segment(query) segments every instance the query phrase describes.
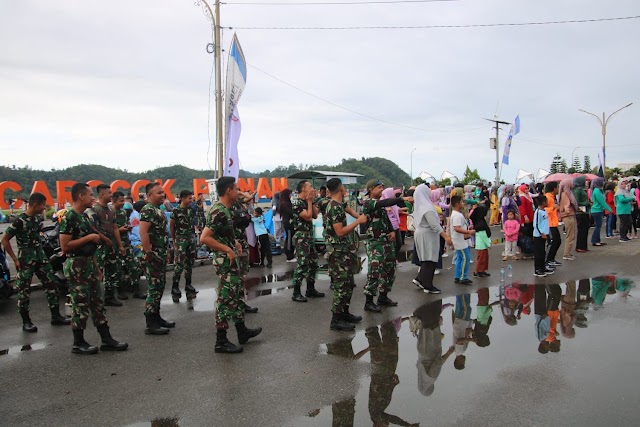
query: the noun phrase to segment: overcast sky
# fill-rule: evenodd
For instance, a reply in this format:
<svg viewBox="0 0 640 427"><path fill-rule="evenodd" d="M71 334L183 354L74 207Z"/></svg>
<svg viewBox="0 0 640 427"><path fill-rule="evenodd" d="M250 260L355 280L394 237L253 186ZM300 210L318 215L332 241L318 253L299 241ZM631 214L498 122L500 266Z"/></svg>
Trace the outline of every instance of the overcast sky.
<svg viewBox="0 0 640 427"><path fill-rule="evenodd" d="M412 149L414 176L424 170L438 177L446 169L461 177L467 163L485 178L494 177L495 151L488 148L493 126L481 118L494 116L510 122L520 113L522 128L511 149L511 165L503 169L503 177L512 181L518 169L547 168L557 151L569 160L574 147L578 156L591 155L594 167L602 134L596 119L578 111L579 107L602 115L631 102L637 102L609 121L607 163L640 162L640 146L634 124L640 123L640 111L637 43L640 38L640 19L623 21L541 26L447 29L312 31L236 30L248 63L308 92L355 111L382 120L429 131L409 129L368 119L308 96L250 67L246 89L238 107L243 127L239 150L242 169L258 171L292 163L339 163L342 158L379 156L392 160L409 173ZM141 171L177 163L200 169L208 168L207 112L209 79L213 57L204 50L211 37L211 26L193 0L30 1L1 1L0 6L0 125L1 163L47 169L90 163ZM549 0L527 1L499 0L462 0L458 1L406 4L291 6L222 5L222 25L236 27L453 25L603 18L640 15L638 0ZM228 48L233 32L224 30L224 48ZM209 163L214 166L212 146Z"/></svg>

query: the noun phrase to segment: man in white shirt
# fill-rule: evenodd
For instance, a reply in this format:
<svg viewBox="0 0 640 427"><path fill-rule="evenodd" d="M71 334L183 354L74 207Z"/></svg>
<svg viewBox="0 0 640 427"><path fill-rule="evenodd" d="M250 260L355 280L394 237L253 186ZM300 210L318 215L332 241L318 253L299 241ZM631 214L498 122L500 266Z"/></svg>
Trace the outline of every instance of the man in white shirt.
<svg viewBox="0 0 640 427"><path fill-rule="evenodd" d="M475 234L475 230L469 230L469 224L467 220L461 212L462 204L462 197L454 195L451 199L451 206L452 210L451 219L451 239L456 252L455 275L455 284L471 285L473 282L468 277L468 273L470 261L470 251L468 243L468 239Z"/></svg>

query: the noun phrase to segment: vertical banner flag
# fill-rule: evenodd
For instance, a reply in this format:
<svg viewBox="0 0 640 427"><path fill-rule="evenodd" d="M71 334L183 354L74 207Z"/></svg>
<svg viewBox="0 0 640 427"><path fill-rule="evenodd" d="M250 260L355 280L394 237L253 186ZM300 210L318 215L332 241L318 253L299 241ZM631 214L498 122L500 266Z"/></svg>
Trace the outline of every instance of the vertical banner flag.
<svg viewBox="0 0 640 427"><path fill-rule="evenodd" d="M238 178L239 174L239 165L238 144L241 131L241 124L237 109L237 105L245 87L246 81L247 70L245 58L236 35L234 34L229 55L226 78L226 83L225 96L226 96L224 121L226 125L225 164L225 168L224 175Z"/></svg>
<svg viewBox="0 0 640 427"><path fill-rule="evenodd" d="M509 157L511 144L514 136L520 132L520 120L518 115L515 119L514 123L511 128L508 135L505 145L502 162L504 164L509 165Z"/></svg>
<svg viewBox="0 0 640 427"><path fill-rule="evenodd" d="M603 161L605 153L604 152L604 148L602 151L602 156L599 152L598 155L598 164L599 162L598 176L599 176L604 178L605 174L604 175ZM587 171L587 173L591 173L591 171Z"/></svg>

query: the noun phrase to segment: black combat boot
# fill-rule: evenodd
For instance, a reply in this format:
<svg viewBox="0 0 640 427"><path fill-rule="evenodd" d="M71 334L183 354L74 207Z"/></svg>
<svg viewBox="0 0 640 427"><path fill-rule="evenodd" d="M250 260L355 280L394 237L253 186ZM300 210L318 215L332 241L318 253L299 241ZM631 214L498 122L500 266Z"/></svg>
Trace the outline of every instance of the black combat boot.
<svg viewBox="0 0 640 427"><path fill-rule="evenodd" d="M355 315L349 312L349 311L348 307L342 315L344 320L349 323L358 323L363 320L362 316Z"/></svg>
<svg viewBox="0 0 640 427"><path fill-rule="evenodd" d="M182 296L181 292L179 288L179 283L174 281L172 285L171 292L172 299L174 303L178 303L180 299Z"/></svg>
<svg viewBox="0 0 640 427"><path fill-rule="evenodd" d="M254 314L258 312L258 308L256 307L252 307L245 304L245 310L244 308L245 313L247 313Z"/></svg>
<svg viewBox="0 0 640 427"><path fill-rule="evenodd" d="M72 348L72 353L81 354L85 355L94 354L98 352L98 348L87 343L84 339L84 330L80 329L73 329L74 342Z"/></svg>
<svg viewBox="0 0 640 427"><path fill-rule="evenodd" d="M171 331L169 329L160 325L156 314L152 313L145 313L146 325L145 334L158 335L162 335L167 334Z"/></svg>
<svg viewBox="0 0 640 427"><path fill-rule="evenodd" d="M244 322L240 322L235 324L239 341L240 344L244 344L248 342L249 339L257 336L262 332L262 328L260 327L254 329L250 329L245 326Z"/></svg>
<svg viewBox="0 0 640 427"><path fill-rule="evenodd" d="M315 288L315 283L313 282L308 281L307 284L307 289L305 295L308 298L320 298L325 296L325 293L318 292Z"/></svg>
<svg viewBox="0 0 640 427"><path fill-rule="evenodd" d="M71 322L70 319L66 318L61 315L59 310L59 306L55 306L50 308L51 314L51 325L58 326L66 325L70 325Z"/></svg>
<svg viewBox="0 0 640 427"><path fill-rule="evenodd" d="M98 326L97 329L101 337L102 343L100 347L100 351L123 351L128 348L128 344L124 342L119 342L111 336L108 324L105 323Z"/></svg>
<svg viewBox="0 0 640 427"><path fill-rule="evenodd" d="M159 312L155 315L159 325L162 327L167 328L174 328L176 324L176 322L166 320L161 317Z"/></svg>
<svg viewBox="0 0 640 427"><path fill-rule="evenodd" d="M344 320L343 314L338 314L334 313L331 320L330 329L338 331L351 331L355 329L355 325Z"/></svg>
<svg viewBox="0 0 640 427"><path fill-rule="evenodd" d="M194 299L199 291L197 291L195 287L192 284L190 279L187 279L186 282L185 288L185 292L189 297L189 295Z"/></svg>
<svg viewBox="0 0 640 427"><path fill-rule="evenodd" d="M239 353L243 351L243 348L235 345L229 341L228 342L227 335L227 331L224 329L218 329L216 336L216 342L214 350L217 353Z"/></svg>
<svg viewBox="0 0 640 427"><path fill-rule="evenodd" d="M393 307L398 305L398 303L388 298L387 293L380 293L377 303L380 306L384 306Z"/></svg>
<svg viewBox="0 0 640 427"><path fill-rule="evenodd" d="M292 298L293 301L298 302L307 302L307 300L301 293L301 286L299 285L295 285L294 288L294 292Z"/></svg>
<svg viewBox="0 0 640 427"><path fill-rule="evenodd" d="M378 313L382 311L380 307L378 305L377 306L373 300L373 296L371 295L366 295L366 302L364 308L365 311L375 312Z"/></svg>
<svg viewBox="0 0 640 427"><path fill-rule="evenodd" d="M120 300L128 300L129 298L127 294L126 289L121 284L121 286L117 288L117 299Z"/></svg>
<svg viewBox="0 0 640 427"><path fill-rule="evenodd" d="M107 306L111 306L118 307L122 306L122 304L119 300L115 298L113 289L108 289L110 290L105 290L105 296L104 305Z"/></svg>
<svg viewBox="0 0 640 427"><path fill-rule="evenodd" d="M33 333L37 332L37 328L32 322L30 318L29 313L27 310L20 310L20 314L22 318L23 323L22 330L26 332Z"/></svg>
<svg viewBox="0 0 640 427"><path fill-rule="evenodd" d="M140 286L139 282L133 284L133 292L132 297L136 299L146 299L146 294L145 294L140 291Z"/></svg>

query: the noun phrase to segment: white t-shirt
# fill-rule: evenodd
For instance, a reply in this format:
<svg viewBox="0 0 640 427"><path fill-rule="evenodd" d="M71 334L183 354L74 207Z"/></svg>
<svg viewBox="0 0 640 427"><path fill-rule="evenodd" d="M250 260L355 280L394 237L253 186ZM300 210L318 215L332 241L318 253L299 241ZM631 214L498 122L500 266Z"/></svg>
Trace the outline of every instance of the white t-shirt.
<svg viewBox="0 0 640 427"><path fill-rule="evenodd" d="M472 327L472 321L468 321L461 319L455 318L453 322L453 344L455 348L455 355L463 355L466 351L468 347L468 342L461 344L457 344L457 339L466 338L467 335L466 330Z"/></svg>
<svg viewBox="0 0 640 427"><path fill-rule="evenodd" d="M454 210L451 216L451 236L455 251L456 250L463 250L468 247L468 241L464 239L465 235L454 230L456 226L466 230L468 229L468 223L463 214L459 212Z"/></svg>

